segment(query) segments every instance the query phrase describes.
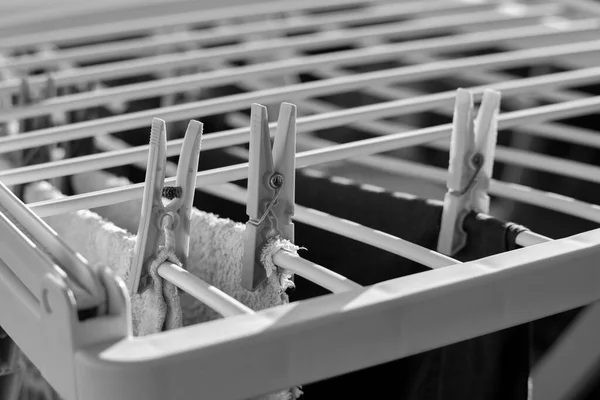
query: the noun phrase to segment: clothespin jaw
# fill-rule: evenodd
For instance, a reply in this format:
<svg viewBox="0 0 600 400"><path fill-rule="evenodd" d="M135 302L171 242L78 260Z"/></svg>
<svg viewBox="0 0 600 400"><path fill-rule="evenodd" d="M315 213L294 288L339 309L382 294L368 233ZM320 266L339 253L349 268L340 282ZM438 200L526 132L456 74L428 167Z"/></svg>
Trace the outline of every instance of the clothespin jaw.
<svg viewBox="0 0 600 400"><path fill-rule="evenodd" d="M295 194L296 113L296 106L289 103L281 103L273 150L271 147L267 111L266 107L253 103L251 110L250 152L249 161L247 213L249 219L246 225L243 262L242 286L248 290L255 291L266 279L266 271L261 259L262 250L269 240L278 236L289 241L294 241L294 226L292 219L294 214Z"/></svg>
<svg viewBox="0 0 600 400"><path fill-rule="evenodd" d="M437 251L452 257L466 245L467 236L463 228L464 218L470 212L489 213L490 200L487 193L492 176L497 133L497 119L500 103L500 93L490 89L486 89L476 118L473 118L474 111L473 96L469 90L458 89L455 105L450 153L449 174L447 185L448 190L445 196Z"/></svg>
<svg viewBox="0 0 600 400"><path fill-rule="evenodd" d="M134 257L127 283L128 288L131 294L144 292L151 284L148 272L148 266L158 255L163 248L173 251L180 262L185 266L189 253L190 220L195 190L195 183L198 166L203 126L200 122L192 120L189 124L186 132L182 149L180 154L175 187L163 187L166 173L166 125L164 120L154 118L152 125L149 152L141 214L136 241ZM167 205L163 205L163 197L171 200Z"/></svg>

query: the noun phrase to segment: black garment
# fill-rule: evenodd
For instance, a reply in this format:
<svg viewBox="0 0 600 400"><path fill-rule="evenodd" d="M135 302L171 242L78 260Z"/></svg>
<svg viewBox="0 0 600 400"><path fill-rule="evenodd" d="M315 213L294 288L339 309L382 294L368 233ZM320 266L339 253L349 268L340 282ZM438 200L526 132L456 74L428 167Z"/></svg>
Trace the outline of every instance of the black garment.
<svg viewBox="0 0 600 400"><path fill-rule="evenodd" d="M305 400L341 398L424 400L469 399L473 400L526 399L530 361L529 354L529 325L522 325L374 367L304 386ZM389 193L365 190L355 183L337 183L327 177L298 170L296 178L296 202L388 233L428 248L435 249L442 209L440 203ZM301 254L308 259L333 270L363 285L368 285L390 279L426 271L424 266L356 241L300 223L296 223L296 243L308 249ZM515 237L525 228L512 224L507 224L487 216L472 213L466 220L464 227L469 236L469 244L456 257L463 262L514 249ZM195 204L198 208L240 221L247 220L244 206L198 192ZM290 293L290 300L295 301L326 294L326 290L300 277L295 277L297 288ZM242 162L221 150L202 152L200 166L204 169Z"/></svg>
<svg viewBox="0 0 600 400"><path fill-rule="evenodd" d="M526 224L534 231L554 238L560 238L599 228L597 223L565 214L561 212L549 210L531 205L518 203L513 208L508 218ZM597 183L549 173L526 169L519 178L519 183L541 190L557 193L593 204L600 204L600 197ZM556 140L535 137L530 139L526 150L547 155L574 160L587 164L599 166L600 153L598 149ZM560 336L587 306L541 319L535 323L534 339L536 359L541 358ZM582 390L577 394L576 399L589 400L600 398L600 367L596 367L593 375ZM597 130L598 113L556 122L564 125ZM600 86L587 87L590 94L596 95L600 94Z"/></svg>

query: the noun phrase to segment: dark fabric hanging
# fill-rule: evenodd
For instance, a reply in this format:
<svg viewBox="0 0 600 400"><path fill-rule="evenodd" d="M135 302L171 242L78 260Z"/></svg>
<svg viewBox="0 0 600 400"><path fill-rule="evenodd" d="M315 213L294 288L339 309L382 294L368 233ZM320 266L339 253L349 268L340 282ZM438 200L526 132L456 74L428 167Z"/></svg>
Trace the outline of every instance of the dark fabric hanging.
<svg viewBox="0 0 600 400"><path fill-rule="evenodd" d="M527 399L530 362L530 326L526 324L472 339L385 364L304 386L304 399L359 398L395 398L405 400L435 400L468 399L476 400L511 399ZM442 208L440 203L397 194L361 188L358 184L300 170L296 178L296 202L385 232L431 249L436 247ZM302 254L309 260L325 266L363 285L368 285L390 279L426 271L426 267L359 242L300 223L296 223L296 243L307 248ZM525 228L486 216L473 213L467 217L464 227L469 236L469 244L455 257L462 261L468 261L514 249L515 237ZM240 221L247 220L244 206L202 193L197 193L195 207ZM202 170L244 161L221 150L203 152L200 161ZM289 293L291 302L329 293L326 290L300 277L295 278L297 289Z"/></svg>
<svg viewBox="0 0 600 400"><path fill-rule="evenodd" d="M513 207L508 217L512 220L526 224L534 231L553 238L562 238L598 228L597 223L572 216L559 212L545 209L532 205L517 203ZM594 204L600 204L600 197L597 187L597 183L533 170L527 169L520 172L519 183L530 187L563 195ZM583 163L597 166L600 155L600 150L566 142L534 137L529 139L528 145L525 150L547 155L574 160ZM536 321L534 334L535 352L535 358L539 359L555 342L570 324L586 306L555 315ZM596 372L588 381L587 385L577 396L577 400L594 400L600 398L600 368L596 368ZM597 130L598 113L556 122L566 125L585 128L592 130ZM600 85L586 88L589 93L595 95L600 94Z"/></svg>

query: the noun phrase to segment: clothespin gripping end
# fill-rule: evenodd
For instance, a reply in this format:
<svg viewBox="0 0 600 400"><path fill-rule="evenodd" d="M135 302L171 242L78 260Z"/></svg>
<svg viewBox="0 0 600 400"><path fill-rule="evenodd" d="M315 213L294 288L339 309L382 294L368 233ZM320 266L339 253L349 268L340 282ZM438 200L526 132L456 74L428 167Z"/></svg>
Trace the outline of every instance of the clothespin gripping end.
<svg viewBox="0 0 600 400"><path fill-rule="evenodd" d="M489 213L489 197L487 193L493 170L494 151L496 143L497 131L497 117L500 100L500 93L490 89L485 90L477 117L473 120L473 96L471 92L460 88L457 92L453 125L448 184L448 191L445 196L443 213L437 250L444 254L453 256L466 245L467 235L463 228L464 219L467 214L472 211L483 213Z"/></svg>
<svg viewBox="0 0 600 400"><path fill-rule="evenodd" d="M147 269L150 263L155 259L162 248L173 251L182 264L186 263L189 252L190 219L195 189L195 177L198 165L203 125L197 121L191 121L188 126L181 151L175 187L163 187L166 173L166 125L164 120L155 118L152 124L149 153L140 221L133 260L127 285L131 294L144 292L151 284ZM163 196L172 201L163 206Z"/></svg>
<svg viewBox="0 0 600 400"><path fill-rule="evenodd" d="M243 263L242 286L252 291L265 281L267 277L266 271L261 259L262 250L269 240L278 236L293 241L294 237L294 226L291 221L294 211L296 126L296 105L283 103L280 108L274 146L271 150L267 111L266 107L258 104L252 104L251 115L250 158L249 163L247 212L249 219L246 225Z"/></svg>

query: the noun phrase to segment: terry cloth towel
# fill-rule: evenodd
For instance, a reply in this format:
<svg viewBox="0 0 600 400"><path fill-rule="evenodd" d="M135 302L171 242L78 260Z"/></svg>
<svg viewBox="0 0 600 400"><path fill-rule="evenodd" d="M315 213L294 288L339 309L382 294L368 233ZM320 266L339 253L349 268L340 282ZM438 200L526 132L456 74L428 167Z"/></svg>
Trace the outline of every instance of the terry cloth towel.
<svg viewBox="0 0 600 400"><path fill-rule="evenodd" d="M223 291L254 310L259 310L287 303L288 298L284 291L292 285L292 275L285 271L278 271L272 262L265 265L269 276L268 281L253 293L240 286L242 267L244 232L245 226L193 208L190 224L190 253L187 265L183 267L193 274ZM117 266L118 276L126 276L133 252L134 236L112 223L137 228L141 207L141 199L111 206L102 207L97 210L111 216L110 223L88 210L67 214L80 218L79 214L92 215L98 226L104 226L103 231L107 234L91 233L85 244L78 238L80 229L72 230L72 226L82 226L80 221L63 222L65 215L45 218L47 222L77 250L92 262L101 262L112 267ZM182 325L190 325L220 318L220 315L185 292L180 292L178 297L182 312ZM91 173L73 177L72 184L74 189L81 189L80 182L87 181L87 190L100 190L130 183L125 179L116 179L108 173ZM271 260L274 253L282 249L296 253L296 246L285 240L275 240L263 251L264 259ZM42 200L56 194L47 183L37 183L27 192L33 196L27 202ZM301 393L297 387L257 398L268 400L290 400L298 397ZM126 255L119 255L118 251L122 251L115 242L122 241L126 243Z"/></svg>
<svg viewBox="0 0 600 400"><path fill-rule="evenodd" d="M125 280L129 279L129 270L132 262L136 237L87 209L78 211L44 218L45 222L49 224L74 250L82 254L90 263L106 265L113 269L117 275ZM172 329L182 326L181 311L176 287L169 282L163 281L157 273L157 269L162 261L167 260L181 265L171 252L162 251L156 261L152 263L149 272L155 284L148 290L142 294L134 294L131 298L133 321L133 332L137 337L158 332L167 329ZM64 197L61 193L47 182L39 182L28 185L25 191L25 201L29 203Z"/></svg>
<svg viewBox="0 0 600 400"><path fill-rule="evenodd" d="M298 248L286 240L274 240L263 251L263 259L267 260L265 266L269 278L268 282L256 291L251 292L240 286L241 279L245 225L204 212L194 208L191 215L190 226L190 251L186 268L190 272L223 291L254 310L259 310L287 303L288 298L284 290L293 286L292 274L282 270L278 271L272 261L272 255L279 250L284 249L295 254ZM73 176L72 183L75 193L85 193L130 184L126 178L117 178L109 173L98 171ZM135 231L139 223L141 204L141 199L95 209L101 216L110 220L121 227L125 226ZM219 318L219 315L186 293L180 293L184 324L184 326Z"/></svg>
<svg viewBox="0 0 600 400"><path fill-rule="evenodd" d="M346 398L421 400L442 400L465 399L475 400L526 399L528 395L528 379L530 368L530 323L443 347L385 364L303 386L305 399ZM298 170L296 176L296 203L326 212L390 234L431 249L436 247L442 210L442 202L421 199L404 193L389 193L383 189L357 183L344 178L331 177L309 170ZM296 241L307 249L306 258L335 271L363 285L365 285L429 270L422 265L362 243L296 221L295 228ZM515 249L515 237L526 228L498 220L487 215L471 213L466 219L464 227L469 236L467 246L455 257L462 261L468 261ZM197 192L196 199L204 210L243 221L247 219L244 206L215 196ZM202 153L201 166L207 169L246 161L222 151L211 150ZM296 275L296 289L290 293L290 301L301 300L328 293L326 290ZM235 182L243 187L244 181Z"/></svg>
<svg viewBox="0 0 600 400"><path fill-rule="evenodd" d="M124 229L130 233L135 235L137 232L139 221L141 214L141 200L134 200L112 205L90 209L105 219ZM107 188L125 186L131 183L127 178L119 177L104 171L95 171L91 172L73 175L70 180L72 194L77 194L86 193L97 190L100 186ZM124 218L122 214L128 214L130 218Z"/></svg>

